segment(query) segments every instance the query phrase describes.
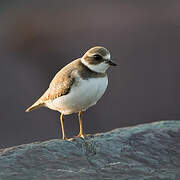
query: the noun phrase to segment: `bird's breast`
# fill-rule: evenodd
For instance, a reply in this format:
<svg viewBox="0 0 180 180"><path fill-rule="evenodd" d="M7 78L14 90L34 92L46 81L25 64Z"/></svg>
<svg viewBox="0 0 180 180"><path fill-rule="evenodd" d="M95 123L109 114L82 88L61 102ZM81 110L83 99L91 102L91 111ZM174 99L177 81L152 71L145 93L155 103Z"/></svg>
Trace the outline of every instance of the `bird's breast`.
<svg viewBox="0 0 180 180"><path fill-rule="evenodd" d="M75 87L73 87L72 92L79 91L80 98L81 97L85 99L87 100L85 101L91 101L95 102L99 100L104 93L106 89L108 84L108 79L106 75L105 77L93 78L92 78L85 80L80 80L79 84Z"/></svg>
<svg viewBox="0 0 180 180"><path fill-rule="evenodd" d="M106 89L108 84L108 79L106 75L105 77L91 78L87 79L83 79L79 78L76 83L72 86L70 92L66 95L60 97L56 99L52 102L52 104L55 110L57 110L65 114L70 114L74 112L78 112L79 111L84 110L93 105L101 98L104 93Z"/></svg>

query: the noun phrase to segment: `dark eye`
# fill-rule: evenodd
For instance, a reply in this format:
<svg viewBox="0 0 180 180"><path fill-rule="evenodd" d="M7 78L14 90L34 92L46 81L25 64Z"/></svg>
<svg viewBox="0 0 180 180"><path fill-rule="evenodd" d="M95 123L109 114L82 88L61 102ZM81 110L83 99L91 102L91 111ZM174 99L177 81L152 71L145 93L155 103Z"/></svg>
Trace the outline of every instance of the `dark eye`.
<svg viewBox="0 0 180 180"><path fill-rule="evenodd" d="M97 60L101 60L103 58L101 56L96 54L95 56L94 54L94 59Z"/></svg>

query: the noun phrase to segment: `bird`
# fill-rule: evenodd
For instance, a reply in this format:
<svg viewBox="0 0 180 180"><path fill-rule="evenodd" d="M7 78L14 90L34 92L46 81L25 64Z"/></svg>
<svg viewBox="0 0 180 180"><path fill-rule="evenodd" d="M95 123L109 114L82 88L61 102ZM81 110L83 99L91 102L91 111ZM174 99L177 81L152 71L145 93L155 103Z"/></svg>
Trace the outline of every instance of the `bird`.
<svg viewBox="0 0 180 180"><path fill-rule="evenodd" d="M29 112L35 109L42 107L47 107L50 109L60 112L60 120L62 132L62 139L67 141L67 137L65 133L64 124L64 115L70 115L68 114L78 113L79 125L79 134L76 136L84 139L85 135L83 132L82 114L90 107L96 104L103 95L108 85L108 79L106 71L110 66L116 66L117 64L111 60L110 52L105 48L101 46L96 46L89 49L82 57L75 60L71 62L61 69L55 76L52 80L48 88L45 92L33 105L26 109L26 112Z"/></svg>

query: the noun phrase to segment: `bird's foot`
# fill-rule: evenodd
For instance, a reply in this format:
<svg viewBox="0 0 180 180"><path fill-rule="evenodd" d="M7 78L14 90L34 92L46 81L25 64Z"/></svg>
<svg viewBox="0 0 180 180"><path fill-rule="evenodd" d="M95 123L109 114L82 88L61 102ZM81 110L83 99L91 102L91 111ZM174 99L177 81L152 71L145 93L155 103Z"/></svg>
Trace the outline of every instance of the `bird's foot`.
<svg viewBox="0 0 180 180"><path fill-rule="evenodd" d="M63 140L67 140L69 139L65 136L61 139Z"/></svg>
<svg viewBox="0 0 180 180"><path fill-rule="evenodd" d="M67 140L70 141L74 141L78 138L84 139L85 137L86 136L82 134L78 134L78 135L73 137Z"/></svg>
<svg viewBox="0 0 180 180"><path fill-rule="evenodd" d="M77 138L78 137L84 139L86 135L84 134L79 133L76 137Z"/></svg>
<svg viewBox="0 0 180 180"><path fill-rule="evenodd" d="M85 139L86 137L93 138L95 136L92 134L78 134L78 135L71 138L65 140L72 141L74 141L78 138Z"/></svg>

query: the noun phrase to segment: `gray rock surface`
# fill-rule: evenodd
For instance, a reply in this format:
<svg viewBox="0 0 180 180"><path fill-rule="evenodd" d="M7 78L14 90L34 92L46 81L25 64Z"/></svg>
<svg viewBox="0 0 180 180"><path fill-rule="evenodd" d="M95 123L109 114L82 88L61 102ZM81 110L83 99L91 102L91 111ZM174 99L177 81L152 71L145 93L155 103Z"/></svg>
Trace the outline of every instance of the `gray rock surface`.
<svg viewBox="0 0 180 180"><path fill-rule="evenodd" d="M0 180L97 180L105 179L122 180L180 180L180 121L162 121L157 123L145 124L131 127L116 129L106 133L99 134L92 136L88 136L84 139L77 138L71 141L65 141L57 139L44 142L39 142L3 149L0 150Z"/></svg>

